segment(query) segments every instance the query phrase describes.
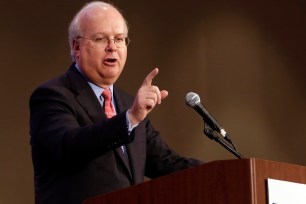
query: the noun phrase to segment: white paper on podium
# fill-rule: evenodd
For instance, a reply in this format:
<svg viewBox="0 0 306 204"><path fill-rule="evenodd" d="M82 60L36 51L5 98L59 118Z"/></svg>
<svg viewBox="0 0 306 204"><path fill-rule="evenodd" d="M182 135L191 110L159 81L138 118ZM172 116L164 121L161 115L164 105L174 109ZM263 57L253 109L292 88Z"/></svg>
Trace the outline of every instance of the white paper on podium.
<svg viewBox="0 0 306 204"><path fill-rule="evenodd" d="M291 182L272 179L267 178L268 194L268 204L306 204L306 184L295 183Z"/></svg>

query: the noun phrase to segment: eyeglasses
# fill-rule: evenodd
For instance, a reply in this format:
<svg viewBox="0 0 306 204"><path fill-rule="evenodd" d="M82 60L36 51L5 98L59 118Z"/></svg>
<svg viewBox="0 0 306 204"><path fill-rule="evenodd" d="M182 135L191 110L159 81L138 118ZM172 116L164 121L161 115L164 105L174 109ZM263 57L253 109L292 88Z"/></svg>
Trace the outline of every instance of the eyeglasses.
<svg viewBox="0 0 306 204"><path fill-rule="evenodd" d="M110 42L112 40L117 48L127 47L129 45L130 41L131 40L127 37L115 37L111 39L112 38L104 37L86 38L87 37L78 36L77 39L86 39L92 41L97 48L105 48Z"/></svg>

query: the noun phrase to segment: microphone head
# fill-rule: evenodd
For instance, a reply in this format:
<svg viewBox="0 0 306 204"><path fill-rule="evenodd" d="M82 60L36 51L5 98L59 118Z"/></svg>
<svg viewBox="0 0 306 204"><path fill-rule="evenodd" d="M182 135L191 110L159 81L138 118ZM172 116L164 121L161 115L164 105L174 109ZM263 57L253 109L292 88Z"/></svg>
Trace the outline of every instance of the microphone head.
<svg viewBox="0 0 306 204"><path fill-rule="evenodd" d="M200 104L201 101L199 95L193 92L190 92L186 95L185 100L187 105L191 107L195 107L196 105Z"/></svg>

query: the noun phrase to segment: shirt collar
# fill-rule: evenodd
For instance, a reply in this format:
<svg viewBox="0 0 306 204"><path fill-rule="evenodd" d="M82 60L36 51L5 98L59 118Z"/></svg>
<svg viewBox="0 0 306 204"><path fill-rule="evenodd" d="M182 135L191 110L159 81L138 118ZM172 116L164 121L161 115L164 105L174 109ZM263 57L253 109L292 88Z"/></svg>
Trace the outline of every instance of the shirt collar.
<svg viewBox="0 0 306 204"><path fill-rule="evenodd" d="M80 72L87 81L90 86L94 92L97 98L101 101L101 100L103 101L104 100L102 96L101 95L105 88L100 87L90 81L81 70L79 67L79 66L76 62L75 65L76 69ZM109 86L109 88L111 91L111 97L113 100L113 84Z"/></svg>

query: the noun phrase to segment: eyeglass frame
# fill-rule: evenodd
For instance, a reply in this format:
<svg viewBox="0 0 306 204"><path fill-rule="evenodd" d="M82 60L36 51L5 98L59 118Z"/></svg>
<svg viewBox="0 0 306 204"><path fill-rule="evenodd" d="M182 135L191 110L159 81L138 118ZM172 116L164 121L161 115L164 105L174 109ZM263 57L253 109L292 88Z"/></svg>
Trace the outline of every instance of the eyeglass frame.
<svg viewBox="0 0 306 204"><path fill-rule="evenodd" d="M98 44L97 39L101 38L101 42L105 40L107 40L107 43L106 41L102 43L105 43L105 46L100 46L102 47L101 48L105 47L109 44L112 39L114 43L117 48L121 48L126 47L130 44L131 40L127 37L118 37L110 38L106 36L100 37L98 37L98 36L94 38L94 39L81 36L76 37L77 41L79 39L86 39L92 41L96 47L100 47ZM119 39L123 39L125 41L124 46L118 46L116 42L116 40L118 40Z"/></svg>

